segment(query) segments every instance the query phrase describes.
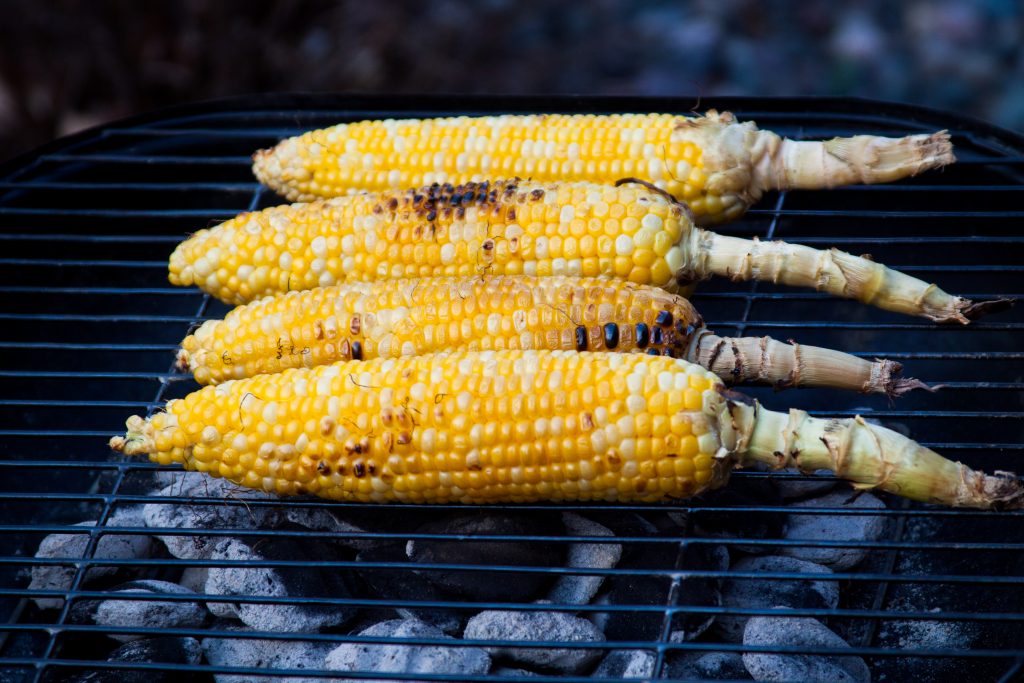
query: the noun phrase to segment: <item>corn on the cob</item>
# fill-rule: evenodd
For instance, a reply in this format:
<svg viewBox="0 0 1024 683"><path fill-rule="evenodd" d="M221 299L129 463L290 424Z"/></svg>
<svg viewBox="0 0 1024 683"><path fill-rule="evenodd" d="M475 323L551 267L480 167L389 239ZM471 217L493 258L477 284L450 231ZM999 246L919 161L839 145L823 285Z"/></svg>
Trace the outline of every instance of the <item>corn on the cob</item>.
<svg viewBox="0 0 1024 683"><path fill-rule="evenodd" d="M397 278L468 275L609 276L677 291L712 274L740 279L760 279L807 287L871 303L882 308L944 321L963 322L986 311L989 304L975 304L877 263L836 250L822 251L781 242L760 242L726 237L694 227L684 206L645 185L628 184L617 187L583 183L500 182L451 186L434 185L416 190L352 196L245 213L214 228L201 230L177 247L170 258L170 282L179 285L196 285L227 303L243 303L268 294L350 282Z"/></svg>
<svg viewBox="0 0 1024 683"><path fill-rule="evenodd" d="M923 385L915 380L899 379L900 364L889 361L871 362L833 350L782 343L770 338L720 338L706 329L699 314L686 299L652 287L608 279L561 277L500 276L491 278L434 278L354 283L269 297L234 309L222 320L208 320L182 342L178 369L191 370L199 384L211 384L299 367L311 367L343 360L418 355L451 349L476 350L530 349L641 352L679 357L698 363L732 382L750 380L784 386L829 386L896 396Z"/></svg>
<svg viewBox="0 0 1024 683"><path fill-rule="evenodd" d="M688 497L725 483L732 468L754 462L799 466L805 472L825 467L865 488L877 487L915 500L978 508L1021 507L1024 490L1014 475L989 476L948 460L894 432L857 419L820 420L794 409L789 415L768 411L723 394L722 382L711 372L682 360L637 354L543 351L468 352L346 362L309 369L297 369L206 387L182 399L168 402L165 413L128 419L126 436L112 438L110 446L129 455L146 455L161 464L177 463L251 487L284 494L311 494L338 500L473 503L578 500L652 501Z"/></svg>
<svg viewBox="0 0 1024 683"><path fill-rule="evenodd" d="M610 183L624 177L642 177L691 205L699 225L714 224L737 218L767 190L827 188L845 184L889 182L955 161L947 133L890 138L865 135L824 141L793 141L756 128L754 122L738 123L731 114L710 111L703 117L683 117L665 114L587 115L509 115L474 118L465 117L419 120L362 121L309 132L254 154L253 170L258 179L292 201L419 186L437 182L461 183L492 178L528 177L538 181L574 180Z"/></svg>

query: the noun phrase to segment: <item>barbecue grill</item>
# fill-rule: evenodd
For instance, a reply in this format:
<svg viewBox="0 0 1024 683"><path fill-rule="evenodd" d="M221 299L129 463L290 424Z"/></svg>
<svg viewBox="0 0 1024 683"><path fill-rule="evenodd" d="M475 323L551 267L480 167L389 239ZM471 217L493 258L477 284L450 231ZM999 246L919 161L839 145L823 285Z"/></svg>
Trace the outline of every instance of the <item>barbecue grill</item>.
<svg viewBox="0 0 1024 683"><path fill-rule="evenodd" d="M277 569L301 580L315 572L353 577L348 594L233 594L232 603L352 610L354 617L316 633L258 631L263 641L428 645L452 647L566 648L567 642L356 635L365 627L400 610L465 618L487 609L576 613L605 623L606 641L571 643L580 651L645 650L656 674L687 651L862 656L876 680L913 675L918 680L1012 681L1024 673L1024 526L1021 514L944 510L883 496L884 510L841 504L793 507L777 497L778 485L809 481L799 474L738 472L725 492L671 505L387 506L254 498L198 489L154 493L174 480L174 469L114 456L105 444L130 414L153 410L195 388L190 378L173 370L174 350L190 328L227 309L194 289L171 288L166 282L166 257L186 233L281 200L256 184L249 171L249 154L302 131L348 120L505 112L690 111L694 102L682 99L523 99L330 97L305 95L250 98L178 108L85 131L0 166L0 656L0 681L197 679L233 674L245 681L270 676L340 677L313 662L107 661L119 635L236 639L255 636L226 618L178 628L105 625L81 615L131 577L179 581L187 568ZM797 139L860 134L902 135L950 129L958 163L894 185L771 194L722 232L862 252L958 294L981 300L1024 293L1020 200L1024 187L1024 137L963 117L908 106L842 99L722 99L702 102ZM1024 470L1024 359L1021 308L969 326L936 326L858 304L759 283L735 284L719 279L702 286L694 300L716 333L740 336L764 334L904 362L906 374L943 386L938 393L914 392L890 404L885 397L819 390L742 389L774 409L804 407L821 416L865 416L906 432L930 448L984 470ZM744 577L770 584L802 578L800 573L737 571L707 557L788 552L795 548L860 548L868 559L829 577L842 589L839 605L744 608L691 599L694 585ZM498 590L490 597L394 594L374 588L382 581L411 586L441 572L503 587L526 575L547 584L565 576L604 576L604 584L591 604L546 604ZM781 615L821 619L851 647L721 643L712 632L682 641L671 633L708 617ZM156 536L200 542L227 538L310 549L307 558L179 559L157 543L145 558L97 553L106 539ZM244 523L213 528L148 528L128 513L143 504L180 505L193 512L244 510L235 520L272 513L293 520L334 511L351 525L316 529L290 522L261 529ZM790 539L779 532L782 522L806 514L827 521L870 514L885 531L871 540ZM615 566L587 569L543 562L523 566L514 559L543 551L563 555L572 544L620 545L623 559ZM379 551L412 542L484 547L493 561L476 565L458 554L421 560ZM501 515L530 521L518 532L457 533L442 522L455 516L472 519ZM510 681L511 672L485 674L344 673L348 679ZM49 534L74 534L83 540L63 557L34 556ZM576 513L604 525L614 537L558 528L563 513ZM66 566L66 585L30 587L32 571ZM134 601L207 602L193 589L181 594L130 594ZM539 681L592 681L591 668L568 673L541 668Z"/></svg>

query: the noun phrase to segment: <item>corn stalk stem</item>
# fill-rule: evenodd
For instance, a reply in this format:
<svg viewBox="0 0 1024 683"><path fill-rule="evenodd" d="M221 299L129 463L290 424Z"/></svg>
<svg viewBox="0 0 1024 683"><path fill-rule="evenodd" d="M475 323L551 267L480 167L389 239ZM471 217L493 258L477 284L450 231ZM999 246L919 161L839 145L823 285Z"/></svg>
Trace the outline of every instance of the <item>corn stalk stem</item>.
<svg viewBox="0 0 1024 683"><path fill-rule="evenodd" d="M859 489L878 489L918 501L957 507L988 509L1018 509L1024 507L1024 486L1015 474L998 471L990 475L972 469L961 463L952 461L891 430L868 423L859 416L852 419L822 419L810 417L805 411L793 409L787 414L765 410L756 403L746 404L727 399L719 421L728 420L727 428L736 434L735 451L741 466L761 462L775 468L796 467L806 474L821 469L831 470L839 477L850 481Z"/></svg>

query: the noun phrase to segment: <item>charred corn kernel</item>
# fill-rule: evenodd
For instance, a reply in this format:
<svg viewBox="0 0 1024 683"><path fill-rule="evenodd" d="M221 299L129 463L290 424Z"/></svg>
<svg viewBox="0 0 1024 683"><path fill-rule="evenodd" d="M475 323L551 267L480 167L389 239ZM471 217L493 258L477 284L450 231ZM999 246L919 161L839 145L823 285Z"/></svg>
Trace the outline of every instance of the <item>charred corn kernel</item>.
<svg viewBox="0 0 1024 683"><path fill-rule="evenodd" d="M938 321L968 321L1002 302L973 303L873 261L834 250L822 251L803 246L726 237L694 227L686 208L655 188L634 184L617 187L584 183L540 183L511 180L458 186L436 185L408 191L358 195L243 214L215 228L201 230L177 247L170 258L170 282L179 285L196 285L227 303L243 303L265 295L352 282L435 276L480 276L524 274L541 277L592 274L675 290L684 290L696 281L718 274L737 280L760 279L807 287ZM597 273L579 257L579 242L568 232L574 219L584 219L598 250ZM631 215L612 228L593 215L607 207L623 206ZM551 203L559 209L552 219L526 221L534 208ZM652 240L653 257L642 246L641 265L636 262L637 246ZM421 246L437 254L437 261L416 255ZM661 256L658 242L672 244Z"/></svg>
<svg viewBox="0 0 1024 683"><path fill-rule="evenodd" d="M253 169L258 179L292 201L396 189L426 184L478 182L490 177L528 176L539 181L574 180L609 183L634 175L691 203L700 225L736 219L768 189L827 188L845 184L889 182L955 161L947 133L896 138L861 136L823 141L793 141L759 129L751 122L739 124L731 114L709 111L705 116L684 117L667 114L562 115L512 115L376 121L348 123L286 139L273 148L255 153ZM612 212L605 206L599 206L597 218Z"/></svg>
<svg viewBox="0 0 1024 683"><path fill-rule="evenodd" d="M687 497L725 483L733 467L759 462L779 467L797 464L804 472L827 468L865 488L878 488L921 501L980 508L1024 508L1024 487L1014 474L985 475L948 460L894 432L855 419L815 419L798 410L778 414L724 392L721 380L707 370L679 359L633 354L550 351L468 352L346 362L309 369L298 369L210 386L168 404L166 412L127 420L127 435L111 439L111 447L130 455L146 455L157 463L181 463L186 467L280 494L312 494L337 500L481 503L578 500L650 501ZM622 377L627 400L603 401L584 390L596 383L612 383ZM699 406L658 413L673 402L663 397L684 392L700 392ZM643 400L652 419L639 419L627 410L628 397ZM225 429L212 438L209 415L226 416ZM674 433L684 422L703 429L699 437ZM514 428L518 421L536 425L545 420L545 433ZM320 427L328 416L340 426L325 437ZM271 404L276 418L273 431L263 431ZM300 425L298 433L276 429L280 424ZM503 409L518 401L518 415ZM434 448L423 448L424 438L434 441ZM448 400L466 394L468 401Z"/></svg>

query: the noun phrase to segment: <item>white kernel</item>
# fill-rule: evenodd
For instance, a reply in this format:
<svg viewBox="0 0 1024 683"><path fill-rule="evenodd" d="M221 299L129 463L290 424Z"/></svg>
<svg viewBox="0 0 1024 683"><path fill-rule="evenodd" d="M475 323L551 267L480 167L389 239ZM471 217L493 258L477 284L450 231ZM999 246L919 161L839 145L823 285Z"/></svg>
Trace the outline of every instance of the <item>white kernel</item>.
<svg viewBox="0 0 1024 683"><path fill-rule="evenodd" d="M689 177L692 169L689 163L681 160L676 163L675 173L674 176L682 181Z"/></svg>
<svg viewBox="0 0 1024 683"><path fill-rule="evenodd" d="M202 442L207 445L216 443L220 439L220 435L217 429L212 426L207 426L202 430L201 437Z"/></svg>
<svg viewBox="0 0 1024 683"><path fill-rule="evenodd" d="M401 174L400 170L396 169L392 169L388 174L387 183L389 187L396 187L400 185L401 179Z"/></svg>
<svg viewBox="0 0 1024 683"><path fill-rule="evenodd" d="M626 377L627 387L631 394L638 394L642 392L644 379L642 374L633 372Z"/></svg>
<svg viewBox="0 0 1024 683"><path fill-rule="evenodd" d="M634 247L633 240L627 235L619 235L615 241L616 254L620 256L627 256L633 253Z"/></svg>
<svg viewBox="0 0 1024 683"><path fill-rule="evenodd" d="M450 243L445 243L440 250L440 256L442 264L448 264L452 262L456 254L456 249L454 245Z"/></svg>
<svg viewBox="0 0 1024 683"><path fill-rule="evenodd" d="M264 407L262 414L262 420L268 424L272 424L276 423L278 415L278 410L276 402L270 401Z"/></svg>
<svg viewBox="0 0 1024 683"><path fill-rule="evenodd" d="M472 402L472 397L471 393L467 391L462 391L456 398L456 404L459 411L464 412L468 411Z"/></svg>
<svg viewBox="0 0 1024 683"><path fill-rule="evenodd" d="M658 385L659 391L666 392L672 390L674 383L674 374L670 371L661 371L658 376Z"/></svg>
<svg viewBox="0 0 1024 683"><path fill-rule="evenodd" d="M245 224L244 229L250 234L257 235L262 231L262 227L257 220L251 219Z"/></svg>
<svg viewBox="0 0 1024 683"><path fill-rule="evenodd" d="M577 258L566 261L565 274L569 276L575 276L577 277L582 275L582 259Z"/></svg>
<svg viewBox="0 0 1024 683"><path fill-rule="evenodd" d="M598 455L604 454L608 448L608 443L605 434L602 430L596 430L591 433L591 443L594 453Z"/></svg>
<svg viewBox="0 0 1024 683"><path fill-rule="evenodd" d="M662 218L657 215L649 212L642 220L641 223L642 228L648 228L654 230L660 230L664 224Z"/></svg>
<svg viewBox="0 0 1024 683"><path fill-rule="evenodd" d="M327 241L325 237L321 235L312 240L310 247L314 254L319 257L323 257L326 253L327 245Z"/></svg>
<svg viewBox="0 0 1024 683"><path fill-rule="evenodd" d="M328 272L324 272L319 275L318 281L318 286L323 287L331 286L336 284L336 278L332 273Z"/></svg>
<svg viewBox="0 0 1024 683"><path fill-rule="evenodd" d="M309 445L309 438L305 433L301 433L297 439L295 444L295 448L298 453L304 453Z"/></svg>
<svg viewBox="0 0 1024 683"><path fill-rule="evenodd" d="M676 273L684 267L684 257L682 249L678 246L673 246L666 254L664 258L671 272Z"/></svg>
<svg viewBox="0 0 1024 683"><path fill-rule="evenodd" d="M423 401L426 396L426 385L422 382L418 382L410 387L409 394L412 399L416 401Z"/></svg>
<svg viewBox="0 0 1024 683"><path fill-rule="evenodd" d="M631 438L636 436L635 424L634 419L631 415L625 415L620 417L616 424L620 434L624 438Z"/></svg>
<svg viewBox="0 0 1024 683"><path fill-rule="evenodd" d="M566 204L561 210L559 220L561 224L568 224L573 220L575 216L575 212L574 207L570 204Z"/></svg>
<svg viewBox="0 0 1024 683"><path fill-rule="evenodd" d="M420 431L420 451L424 454L432 454L436 449L436 443L437 429L430 427Z"/></svg>
<svg viewBox="0 0 1024 683"><path fill-rule="evenodd" d="M529 261L523 263L523 274L530 277L537 277L537 261Z"/></svg>
<svg viewBox="0 0 1024 683"><path fill-rule="evenodd" d="M499 313L493 313L488 316L486 327L488 335L495 336L500 332L502 317Z"/></svg>
<svg viewBox="0 0 1024 683"><path fill-rule="evenodd" d="M557 391L562 389L563 376L561 372L557 371L552 371L548 378L548 387L550 391Z"/></svg>
<svg viewBox="0 0 1024 683"><path fill-rule="evenodd" d="M289 252L285 252L280 255L278 262L279 267L283 270L286 271L290 270L293 262L293 257Z"/></svg>
<svg viewBox="0 0 1024 683"><path fill-rule="evenodd" d="M606 407L602 406L598 406L594 411L595 424L599 427L605 427L608 423L608 412Z"/></svg>
<svg viewBox="0 0 1024 683"><path fill-rule="evenodd" d="M535 437L538 438L542 438L548 436L550 426L548 418L537 418L534 422L533 428Z"/></svg>
<svg viewBox="0 0 1024 683"><path fill-rule="evenodd" d="M552 417L549 422L549 431L550 435L555 437L562 436L564 429L564 419L559 416Z"/></svg>
<svg viewBox="0 0 1024 683"><path fill-rule="evenodd" d="M460 173L465 173L468 168L468 155L465 153L460 153L456 158L456 171Z"/></svg>
<svg viewBox="0 0 1024 683"><path fill-rule="evenodd" d="M401 349L401 354L404 356L411 356L416 354L416 348L412 341L407 341L402 344Z"/></svg>
<svg viewBox="0 0 1024 683"><path fill-rule="evenodd" d="M648 176L651 181L658 181L663 179L663 164L661 160L656 158L648 159Z"/></svg>
<svg viewBox="0 0 1024 683"><path fill-rule="evenodd" d="M548 238L542 236L535 239L534 244L534 254L537 259L544 259L548 258Z"/></svg>
<svg viewBox="0 0 1024 683"><path fill-rule="evenodd" d="M571 142L567 148L566 155L569 160L574 161L580 158L580 147L579 143L575 142Z"/></svg>
<svg viewBox="0 0 1024 683"><path fill-rule="evenodd" d="M618 444L622 438L621 434L616 424L609 424L603 428L609 443L610 444Z"/></svg>
<svg viewBox="0 0 1024 683"><path fill-rule="evenodd" d="M231 445L232 449L238 452L242 452L246 450L248 445L247 439L244 434L238 433L233 439Z"/></svg>
<svg viewBox="0 0 1024 683"><path fill-rule="evenodd" d="M478 448L482 445L483 429L483 424L477 423L471 427L469 434L469 440L472 447Z"/></svg>
<svg viewBox="0 0 1024 683"><path fill-rule="evenodd" d="M646 408L646 401L642 395L632 395L626 398L627 409L631 415L636 415L642 413Z"/></svg>
<svg viewBox="0 0 1024 683"><path fill-rule="evenodd" d="M636 461L632 459L625 462L621 470L621 476L628 479L636 477L638 473L638 465Z"/></svg>
<svg viewBox="0 0 1024 683"><path fill-rule="evenodd" d="M627 439L623 439L619 446L619 451L622 456L627 459L633 459L636 455L636 440L631 438Z"/></svg>
<svg viewBox="0 0 1024 683"><path fill-rule="evenodd" d="M209 262L204 257L200 257L193 263L193 269L198 277L205 278L211 273L213 269Z"/></svg>
<svg viewBox="0 0 1024 683"><path fill-rule="evenodd" d="M699 453L711 453L717 450L719 445L718 441L713 433L707 432L697 437Z"/></svg>
<svg viewBox="0 0 1024 683"><path fill-rule="evenodd" d="M554 258L551 263L551 267L552 275L557 276L564 276L568 274L567 269L567 261L563 258Z"/></svg>

